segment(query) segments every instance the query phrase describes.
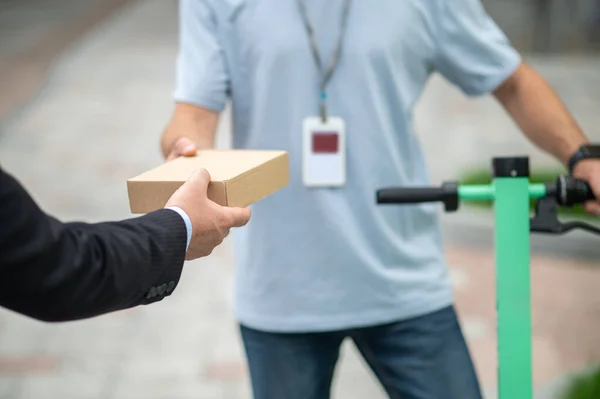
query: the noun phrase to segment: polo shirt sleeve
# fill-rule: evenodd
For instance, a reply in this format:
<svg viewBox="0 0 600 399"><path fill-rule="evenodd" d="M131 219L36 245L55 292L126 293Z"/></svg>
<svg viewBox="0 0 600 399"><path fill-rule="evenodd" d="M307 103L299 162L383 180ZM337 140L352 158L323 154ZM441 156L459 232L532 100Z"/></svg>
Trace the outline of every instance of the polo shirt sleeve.
<svg viewBox="0 0 600 399"><path fill-rule="evenodd" d="M176 65L176 77L175 90L173 96L175 101L189 103L219 112L223 110L227 101L230 82L222 47L219 42L218 33L218 25L216 15L207 0L179 0L179 50Z"/></svg>
<svg viewBox="0 0 600 399"><path fill-rule="evenodd" d="M434 66L441 75L461 89L466 95L475 96L490 93L503 83L514 72L521 62L521 57L511 44L504 33L486 12L480 0L434 0L434 37L435 43Z"/></svg>

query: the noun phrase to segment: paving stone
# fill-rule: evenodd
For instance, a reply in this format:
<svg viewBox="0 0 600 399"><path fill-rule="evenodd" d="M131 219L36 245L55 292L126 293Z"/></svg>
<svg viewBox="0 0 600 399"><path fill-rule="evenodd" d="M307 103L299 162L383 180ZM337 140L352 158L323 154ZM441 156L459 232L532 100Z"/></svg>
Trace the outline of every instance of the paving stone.
<svg viewBox="0 0 600 399"><path fill-rule="evenodd" d="M0 375L7 375L11 376L37 374L55 374L61 370L61 359L55 356L39 355L26 355L24 356L0 356Z"/></svg>
<svg viewBox="0 0 600 399"><path fill-rule="evenodd" d="M342 346L338 363L332 386L332 399L343 399L347 398L358 399L362 398L383 399L387 397L379 382L371 371L366 365L355 346L349 340L345 340Z"/></svg>
<svg viewBox="0 0 600 399"><path fill-rule="evenodd" d="M224 360L208 364L202 373L202 379L208 380L225 381L240 381L246 379L248 371L245 360L242 358L228 361Z"/></svg>
<svg viewBox="0 0 600 399"><path fill-rule="evenodd" d="M98 376L93 374L76 372L68 372L60 375L50 376L33 376L20 380L18 395L13 399L29 399L46 398L49 394L53 397L64 399L99 399L104 381L103 376Z"/></svg>
<svg viewBox="0 0 600 399"><path fill-rule="evenodd" d="M0 117L8 115L38 92L43 84L52 65L53 59L58 56L65 47L77 41L83 33L89 30L129 0L55 0L51 3L43 0L23 0L18 2L3 2L0 17L0 35L3 39L0 43L0 85L3 89L3 94L0 98Z"/></svg>
<svg viewBox="0 0 600 399"><path fill-rule="evenodd" d="M43 348L38 350L48 354L60 353L70 357L78 357L92 359L120 359L129 349L127 342L134 333L135 326L126 313L119 312L109 315L105 319L96 318L79 322L53 325L47 328L39 327L46 338Z"/></svg>
<svg viewBox="0 0 600 399"><path fill-rule="evenodd" d="M207 399L222 398L225 391L225 387L223 383L211 383L170 375L161 375L153 378L133 378L123 379L117 387L111 399L171 399L175 398L180 399Z"/></svg>
<svg viewBox="0 0 600 399"><path fill-rule="evenodd" d="M0 376L0 399L14 399L18 393L17 394L18 387L18 380L16 377Z"/></svg>
<svg viewBox="0 0 600 399"><path fill-rule="evenodd" d="M0 355L5 356L19 356L33 354L43 346L44 336L38 329L39 323L27 318L20 316L8 311L0 310L4 321L0 337Z"/></svg>
<svg viewBox="0 0 600 399"><path fill-rule="evenodd" d="M463 268L457 266L453 266L450 270L453 285L455 290L463 290L467 289L470 282L469 273Z"/></svg>
<svg viewBox="0 0 600 399"><path fill-rule="evenodd" d="M481 317L464 315L461 319L461 325L465 336L468 341L471 342L476 340L488 338L492 333L491 321Z"/></svg>

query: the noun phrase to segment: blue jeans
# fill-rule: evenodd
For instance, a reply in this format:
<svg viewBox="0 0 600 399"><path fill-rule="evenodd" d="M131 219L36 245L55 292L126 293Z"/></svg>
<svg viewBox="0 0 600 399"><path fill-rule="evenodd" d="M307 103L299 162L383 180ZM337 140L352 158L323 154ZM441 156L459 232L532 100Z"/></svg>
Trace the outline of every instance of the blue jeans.
<svg viewBox="0 0 600 399"><path fill-rule="evenodd" d="M412 319L384 325L341 331L318 333L267 333L241 326L241 333L248 361L254 399L326 399L330 397L331 384L341 344L346 337L352 340L388 394L391 399L482 399L474 367L453 306L439 311Z"/></svg>

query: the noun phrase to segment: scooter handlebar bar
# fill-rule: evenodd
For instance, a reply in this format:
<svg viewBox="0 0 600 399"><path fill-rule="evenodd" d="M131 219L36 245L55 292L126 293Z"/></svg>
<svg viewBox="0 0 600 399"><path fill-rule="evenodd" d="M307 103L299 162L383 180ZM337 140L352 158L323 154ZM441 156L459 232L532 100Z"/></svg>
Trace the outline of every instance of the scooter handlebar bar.
<svg viewBox="0 0 600 399"><path fill-rule="evenodd" d="M381 204L388 203L411 203L434 202L443 202L445 194L441 187L412 187L410 188L392 188L379 190L377 193L377 202Z"/></svg>
<svg viewBox="0 0 600 399"><path fill-rule="evenodd" d="M458 207L459 200L458 195L458 184L454 182L448 182L439 187L398 187L381 189L377 191L377 204L412 204L430 202L440 202L444 203L446 211L455 211Z"/></svg>

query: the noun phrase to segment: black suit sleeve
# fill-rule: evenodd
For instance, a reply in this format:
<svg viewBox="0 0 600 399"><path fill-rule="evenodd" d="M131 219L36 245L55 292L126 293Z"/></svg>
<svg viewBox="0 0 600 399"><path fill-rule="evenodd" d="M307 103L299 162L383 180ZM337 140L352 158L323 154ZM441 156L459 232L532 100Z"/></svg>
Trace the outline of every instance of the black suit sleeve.
<svg viewBox="0 0 600 399"><path fill-rule="evenodd" d="M16 180L0 169L0 305L17 312L43 321L65 321L87 318L110 312L158 301L171 294L179 281L184 261L187 234L184 221L175 211L164 209L125 221L90 224L86 223L63 223L44 213Z"/></svg>

